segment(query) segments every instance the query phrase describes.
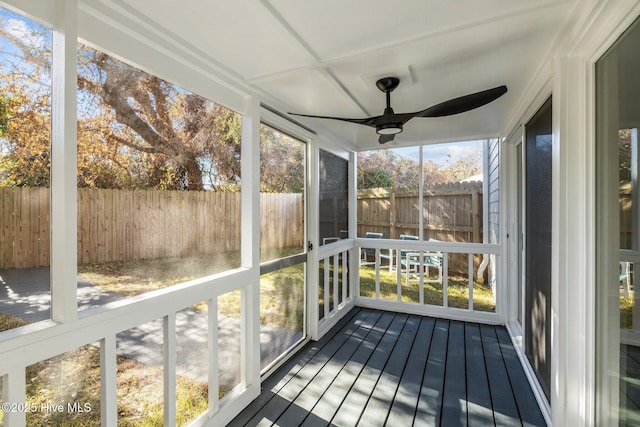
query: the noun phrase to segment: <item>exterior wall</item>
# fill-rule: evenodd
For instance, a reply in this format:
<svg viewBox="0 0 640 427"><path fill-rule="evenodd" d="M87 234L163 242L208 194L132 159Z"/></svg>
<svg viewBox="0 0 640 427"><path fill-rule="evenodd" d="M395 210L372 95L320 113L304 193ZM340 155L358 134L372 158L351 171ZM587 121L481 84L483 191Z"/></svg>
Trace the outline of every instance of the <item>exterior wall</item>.
<svg viewBox="0 0 640 427"><path fill-rule="evenodd" d="M560 426L568 425L585 426L608 425L607 397L597 387L596 332L599 326L596 322L595 233L595 166L594 141L595 127L594 64L603 53L640 14L640 1L605 2L601 1L587 1L576 6L570 23L550 54L548 62L541 65L537 76L528 89L505 134L516 132L547 96L553 94L553 163L552 288L552 379L551 402L547 407L550 424Z"/></svg>
<svg viewBox="0 0 640 427"><path fill-rule="evenodd" d="M486 142L485 152L486 158L485 175L486 179L485 181L486 189L485 194L487 215L484 222L487 231L484 237L484 242L494 244L500 243L500 206L501 202L500 197L500 139L491 139ZM489 283L495 296L496 292L497 270L496 255L492 255L489 259L490 268L488 269L489 273Z"/></svg>

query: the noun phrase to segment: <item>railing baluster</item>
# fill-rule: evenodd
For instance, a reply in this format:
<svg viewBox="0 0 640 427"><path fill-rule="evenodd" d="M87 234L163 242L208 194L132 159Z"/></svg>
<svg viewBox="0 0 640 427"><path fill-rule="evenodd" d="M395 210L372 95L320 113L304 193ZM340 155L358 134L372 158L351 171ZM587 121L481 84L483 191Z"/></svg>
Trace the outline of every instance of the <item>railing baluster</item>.
<svg viewBox="0 0 640 427"><path fill-rule="evenodd" d="M419 304L422 305L424 304L424 268L421 268L419 276ZM423 251L420 251L420 261L422 265L425 261L425 255Z"/></svg>
<svg viewBox="0 0 640 427"><path fill-rule="evenodd" d="M108 427L113 427L117 426L117 376L116 347L116 335L110 335L100 340L100 361L101 395L101 425Z"/></svg>
<svg viewBox="0 0 640 427"><path fill-rule="evenodd" d="M176 313L172 312L163 317L163 350L164 364L163 368L164 384L164 425L173 425L176 421Z"/></svg>
<svg viewBox="0 0 640 427"><path fill-rule="evenodd" d="M448 272L448 252L444 252L443 255L443 288L442 286L443 292L443 307L448 307L448 283L449 279Z"/></svg>
<svg viewBox="0 0 640 427"><path fill-rule="evenodd" d="M348 251L342 251L340 256L342 267L342 302L346 302L347 298L348 273L347 252Z"/></svg>
<svg viewBox="0 0 640 427"><path fill-rule="evenodd" d="M402 282L401 280L397 280L396 283L397 301L400 302L402 301ZM391 257L392 251L390 250L389 252L390 256L389 261L389 265L391 265L392 261L392 255ZM408 283L408 275L407 277L407 285Z"/></svg>
<svg viewBox="0 0 640 427"><path fill-rule="evenodd" d="M324 319L328 319L330 312L330 282L329 257L324 260L324 272L323 276L324 280L323 286L324 290Z"/></svg>
<svg viewBox="0 0 640 427"><path fill-rule="evenodd" d="M468 270L469 292L468 291L469 299L469 310L473 311L473 294L474 272L474 254L470 253L468 255L468 265L469 263Z"/></svg>
<svg viewBox="0 0 640 427"><path fill-rule="evenodd" d="M376 277L375 282L375 295L376 299L380 299L380 249L375 249L375 273Z"/></svg>
<svg viewBox="0 0 640 427"><path fill-rule="evenodd" d="M208 312L208 330L209 372L208 407L209 405L209 416L213 416L219 409L219 355L218 348L219 344L218 331L218 298L209 299L207 304Z"/></svg>
<svg viewBox="0 0 640 427"><path fill-rule="evenodd" d="M26 402L26 394L25 367L12 369L4 378L3 385L4 389L3 394L3 402L7 403L20 404ZM26 411L19 411L4 411L4 424L11 427L17 426L21 427L26 426Z"/></svg>
<svg viewBox="0 0 640 427"><path fill-rule="evenodd" d="M337 309L340 303L339 286L339 255L337 254L332 257L333 259L333 288L334 304L333 306L335 311Z"/></svg>

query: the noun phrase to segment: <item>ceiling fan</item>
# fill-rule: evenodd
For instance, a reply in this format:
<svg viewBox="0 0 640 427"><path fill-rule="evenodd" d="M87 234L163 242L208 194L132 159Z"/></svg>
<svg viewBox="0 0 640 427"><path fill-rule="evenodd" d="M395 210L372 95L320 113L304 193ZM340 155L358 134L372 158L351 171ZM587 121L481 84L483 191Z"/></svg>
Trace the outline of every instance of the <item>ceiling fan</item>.
<svg viewBox="0 0 640 427"><path fill-rule="evenodd" d="M410 113L394 113L390 103L390 94L398 87L400 80L395 77L383 77L376 82L377 88L386 94L386 107L382 115L368 118L346 118L289 113L293 115L306 117L339 120L374 127L379 135L379 143L383 144L393 140L396 134L401 133L405 124L414 117L440 117L452 115L468 111L490 103L507 92L507 87L503 85L483 91L451 99L435 105L421 111Z"/></svg>

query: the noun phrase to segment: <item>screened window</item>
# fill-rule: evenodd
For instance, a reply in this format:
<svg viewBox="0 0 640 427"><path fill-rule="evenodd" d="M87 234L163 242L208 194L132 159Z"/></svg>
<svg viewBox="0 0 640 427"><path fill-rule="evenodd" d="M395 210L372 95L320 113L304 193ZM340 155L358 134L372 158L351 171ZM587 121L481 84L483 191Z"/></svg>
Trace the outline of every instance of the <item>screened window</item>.
<svg viewBox="0 0 640 427"><path fill-rule="evenodd" d="M348 237L348 220L349 216L348 201L348 161L326 151L320 150L320 183L319 206L320 212L319 217L320 223L319 227L321 244L330 243Z"/></svg>
<svg viewBox="0 0 640 427"><path fill-rule="evenodd" d="M80 279L78 289L80 309L112 300L143 293L240 266L240 115L224 107L90 47L80 44L78 50L78 267Z"/></svg>
<svg viewBox="0 0 640 427"><path fill-rule="evenodd" d="M640 24L637 20L596 63L596 126L597 134L596 147L597 207L596 214L597 228L596 253L598 334L597 339L597 365L600 376L598 395L603 397L600 403L598 417L603 425L640 425L640 403L638 362L640 358L640 306L639 295L635 291L640 250L640 228L638 168L640 157L638 146L638 129L640 125L640 82L637 77L640 72Z"/></svg>
<svg viewBox="0 0 640 427"><path fill-rule="evenodd" d="M0 8L0 331L50 318L50 234L51 72L52 64L51 57L52 33L50 29L13 12Z"/></svg>

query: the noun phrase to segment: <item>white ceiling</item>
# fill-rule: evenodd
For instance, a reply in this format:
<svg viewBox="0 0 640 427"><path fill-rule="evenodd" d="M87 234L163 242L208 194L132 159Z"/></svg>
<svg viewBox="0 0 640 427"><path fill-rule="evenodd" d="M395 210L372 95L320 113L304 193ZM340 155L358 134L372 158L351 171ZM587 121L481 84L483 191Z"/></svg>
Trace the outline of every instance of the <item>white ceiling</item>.
<svg viewBox="0 0 640 427"><path fill-rule="evenodd" d="M507 120L566 23L577 0L397 0L393 2L377 0L186 0L179 3L167 0L100 0L102 6L134 23L157 30L177 44L198 52L265 97L265 102L279 109L307 114L352 117L363 117L381 115L385 105L384 94L375 87L376 78L389 75L401 77L400 87L392 93L391 103L396 112L418 111L445 100L505 84L509 90L507 94L490 104L473 111L443 118L415 118L406 124L404 130L390 146L497 136L506 131ZM295 118L310 128L339 136L355 144L358 149L379 148L375 129L354 124L328 120Z"/></svg>

